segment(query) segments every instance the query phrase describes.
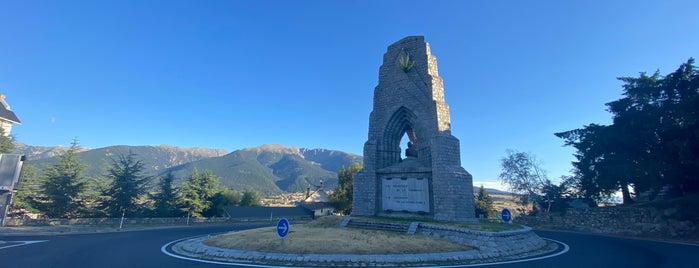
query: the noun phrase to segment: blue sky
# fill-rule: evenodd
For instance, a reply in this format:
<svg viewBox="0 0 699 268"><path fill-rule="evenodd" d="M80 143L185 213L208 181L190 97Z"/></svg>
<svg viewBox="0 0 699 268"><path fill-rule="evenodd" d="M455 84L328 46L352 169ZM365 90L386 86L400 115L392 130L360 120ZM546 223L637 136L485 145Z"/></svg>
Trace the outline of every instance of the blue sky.
<svg viewBox="0 0 699 268"><path fill-rule="evenodd" d="M698 1L171 1L164 1L4 1L0 13L0 90L23 123L12 130L18 141L32 145L67 145L77 136L82 146L93 148L115 145L161 145L221 148L229 151L266 144L341 150L361 155L367 136L369 115L382 57L388 45L409 35L424 35L437 59L451 114L452 134L461 140L462 166L473 174L475 183L493 186L500 171L499 161L509 148L536 154L553 180L570 172L573 151L552 133L579 128L588 123L610 124L604 103L620 98L621 84L615 77L636 75L640 72L670 73L690 57L699 57Z"/></svg>

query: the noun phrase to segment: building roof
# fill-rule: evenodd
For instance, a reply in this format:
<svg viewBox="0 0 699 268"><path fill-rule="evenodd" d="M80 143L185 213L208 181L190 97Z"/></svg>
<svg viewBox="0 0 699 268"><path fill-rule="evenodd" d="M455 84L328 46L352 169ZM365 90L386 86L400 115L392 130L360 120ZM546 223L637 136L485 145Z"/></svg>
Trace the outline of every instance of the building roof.
<svg viewBox="0 0 699 268"><path fill-rule="evenodd" d="M301 202L305 203L325 203L330 202L330 200L328 195L322 188L317 190L308 196L308 197Z"/></svg>
<svg viewBox="0 0 699 268"><path fill-rule="evenodd" d="M18 117L17 117L13 111L11 111L10 107L5 100L5 96L2 94L0 94L0 103L3 105L0 105L0 118L4 119L13 123L20 124L21 124L21 122Z"/></svg>

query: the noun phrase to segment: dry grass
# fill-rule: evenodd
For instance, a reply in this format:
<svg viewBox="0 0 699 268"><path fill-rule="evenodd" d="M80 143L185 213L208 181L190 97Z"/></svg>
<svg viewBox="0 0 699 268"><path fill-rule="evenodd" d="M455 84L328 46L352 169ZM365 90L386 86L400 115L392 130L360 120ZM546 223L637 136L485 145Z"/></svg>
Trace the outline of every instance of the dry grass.
<svg viewBox="0 0 699 268"><path fill-rule="evenodd" d="M517 203L517 197L512 195L504 194L490 194L494 202L493 206L495 210L499 213L502 209L507 208L509 209L515 218L520 216L520 211L531 211L532 208L531 205L525 206Z"/></svg>
<svg viewBox="0 0 699 268"><path fill-rule="evenodd" d="M437 252L450 252L471 250L471 247L435 238L423 236L419 234L411 235L385 231L344 228L339 227L341 217L323 217L307 224L291 226L290 233L284 240L283 246L274 227L269 227L230 233L211 237L203 242L207 245L226 248L267 252L274 252L304 254L310 253L325 254L407 254Z"/></svg>

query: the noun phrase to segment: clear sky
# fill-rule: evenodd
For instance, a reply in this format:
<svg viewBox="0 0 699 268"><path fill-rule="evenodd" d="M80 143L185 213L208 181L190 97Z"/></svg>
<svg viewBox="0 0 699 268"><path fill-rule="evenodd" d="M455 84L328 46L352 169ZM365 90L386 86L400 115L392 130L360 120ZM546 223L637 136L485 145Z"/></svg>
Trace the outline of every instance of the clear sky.
<svg viewBox="0 0 699 268"><path fill-rule="evenodd" d="M2 1L0 18L0 90L23 124L12 129L17 141L32 145L68 145L76 136L84 147L95 148L113 145L161 145L220 148L230 151L267 144L342 150L361 155L366 141L374 87L378 84L378 70L387 46L409 35L423 35L430 44L444 82L446 101L450 106L452 134L461 141L462 166L473 174L475 183L492 187L500 171L499 161L509 148L536 154L553 180L570 172L573 151L552 133L579 128L588 123L608 124L612 121L603 104L620 97L621 85L616 76L637 76L639 72L672 72L690 57L699 57L699 1L235 1L148 1Z"/></svg>

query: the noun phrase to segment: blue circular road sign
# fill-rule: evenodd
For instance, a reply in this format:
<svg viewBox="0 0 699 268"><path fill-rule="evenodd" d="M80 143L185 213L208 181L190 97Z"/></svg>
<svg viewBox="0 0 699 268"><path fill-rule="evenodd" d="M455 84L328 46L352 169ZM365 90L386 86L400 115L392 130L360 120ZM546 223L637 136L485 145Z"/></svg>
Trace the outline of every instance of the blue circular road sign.
<svg viewBox="0 0 699 268"><path fill-rule="evenodd" d="M284 218L281 218L278 222L276 227L277 233L280 238L283 238L288 235L290 227L288 220Z"/></svg>
<svg viewBox="0 0 699 268"><path fill-rule="evenodd" d="M507 208L504 208L501 213L502 219L505 222L510 222L512 218L512 216L510 212Z"/></svg>

